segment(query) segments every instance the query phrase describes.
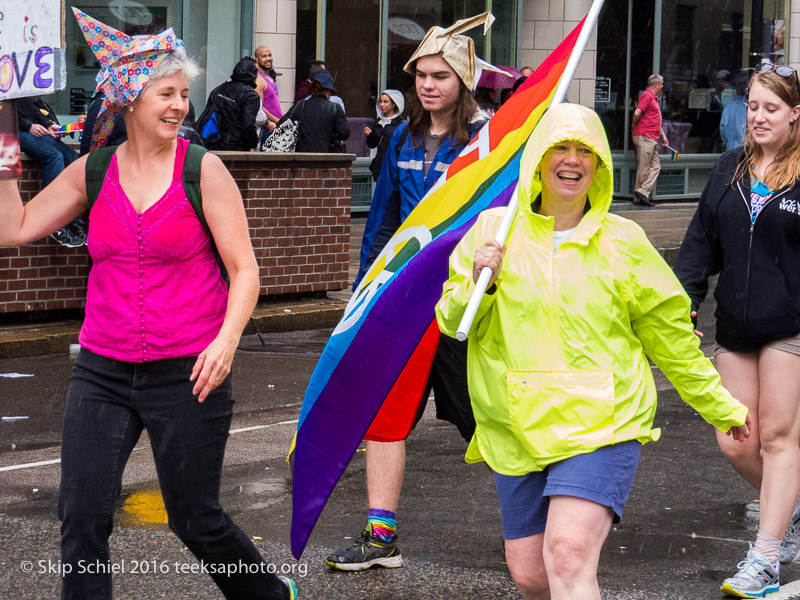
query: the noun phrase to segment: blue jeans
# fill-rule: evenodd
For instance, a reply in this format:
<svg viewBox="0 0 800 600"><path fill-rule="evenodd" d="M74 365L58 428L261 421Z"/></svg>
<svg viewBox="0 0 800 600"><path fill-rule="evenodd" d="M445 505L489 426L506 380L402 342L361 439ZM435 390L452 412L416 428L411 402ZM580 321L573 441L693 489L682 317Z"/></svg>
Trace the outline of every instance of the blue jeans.
<svg viewBox="0 0 800 600"><path fill-rule="evenodd" d="M250 540L223 511L218 500L224 453L233 411L232 382L230 376L200 404L192 393L189 378L195 358L166 359L144 363L129 363L107 358L83 349L79 352L70 381L63 427L59 517L61 521L61 561L73 571L63 576L62 599L111 599L112 593L111 574L87 574L80 565L110 564L109 537L112 531L115 505L120 493L124 467L144 428L148 432L170 528L208 570L226 599L288 599L288 589L269 569ZM229 576L213 565L229 565L238 572Z"/></svg>
<svg viewBox="0 0 800 600"><path fill-rule="evenodd" d="M42 170L42 189L50 184L65 168L79 157L77 152L59 140L48 135L37 137L27 132L19 132L20 149L39 164Z"/></svg>

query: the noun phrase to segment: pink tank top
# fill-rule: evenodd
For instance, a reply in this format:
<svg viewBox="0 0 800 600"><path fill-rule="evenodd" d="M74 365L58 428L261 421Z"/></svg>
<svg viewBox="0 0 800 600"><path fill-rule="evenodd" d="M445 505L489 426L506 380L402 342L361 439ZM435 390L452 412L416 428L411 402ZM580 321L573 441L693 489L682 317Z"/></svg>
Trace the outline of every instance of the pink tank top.
<svg viewBox="0 0 800 600"><path fill-rule="evenodd" d="M283 115L279 100L279 95L277 86L274 80L270 77L265 76L259 69L258 74L266 82L266 86L264 91L262 104L264 109L277 118L281 118Z"/></svg>
<svg viewBox="0 0 800 600"><path fill-rule="evenodd" d="M228 293L215 259L210 240L185 194L182 181L182 171L188 142L178 137L172 183L162 197L143 213L136 213L120 184L117 157L113 157L100 193L90 213L87 246L93 262L88 281L85 319L80 336L81 346L103 356L129 362L141 362L198 355L216 337L224 320Z"/></svg>

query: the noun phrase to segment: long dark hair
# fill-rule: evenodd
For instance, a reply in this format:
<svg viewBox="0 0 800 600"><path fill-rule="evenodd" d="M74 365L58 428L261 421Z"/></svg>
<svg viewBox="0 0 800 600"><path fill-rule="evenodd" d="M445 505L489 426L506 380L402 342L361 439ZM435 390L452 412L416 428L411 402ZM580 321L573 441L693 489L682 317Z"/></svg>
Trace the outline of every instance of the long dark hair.
<svg viewBox="0 0 800 600"><path fill-rule="evenodd" d="M788 138L779 151L763 176L763 182L770 190L778 190L797 181L800 176L800 125L796 119L790 126ZM777 96L783 102L792 108L800 103L800 92L796 73L788 77L780 76L771 70L754 74L750 82L750 88L755 83L759 83ZM763 157L763 151L753 138L748 126L744 142L744 160L740 162L733 177L734 181L743 179L745 175L751 173Z"/></svg>
<svg viewBox="0 0 800 600"><path fill-rule="evenodd" d="M455 108L452 114L446 135L455 139L458 143L465 144L471 139L467 127L478 111L478 106L468 89L459 78L459 94ZM407 93L408 99L406 110L409 121L408 128L412 135L412 139L415 146L421 145L425 134L429 129L431 124L430 113L424 109L416 91L416 85Z"/></svg>

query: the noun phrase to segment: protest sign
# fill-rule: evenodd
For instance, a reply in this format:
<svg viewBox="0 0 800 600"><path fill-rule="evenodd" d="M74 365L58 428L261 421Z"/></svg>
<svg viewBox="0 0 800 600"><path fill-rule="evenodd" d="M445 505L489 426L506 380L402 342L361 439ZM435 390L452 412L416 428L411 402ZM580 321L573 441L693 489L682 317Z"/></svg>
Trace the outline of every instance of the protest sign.
<svg viewBox="0 0 800 600"><path fill-rule="evenodd" d="M26 0L22 2L3 2L0 6L0 100L48 94L64 88L66 83L63 41L63 3L57 0Z"/></svg>

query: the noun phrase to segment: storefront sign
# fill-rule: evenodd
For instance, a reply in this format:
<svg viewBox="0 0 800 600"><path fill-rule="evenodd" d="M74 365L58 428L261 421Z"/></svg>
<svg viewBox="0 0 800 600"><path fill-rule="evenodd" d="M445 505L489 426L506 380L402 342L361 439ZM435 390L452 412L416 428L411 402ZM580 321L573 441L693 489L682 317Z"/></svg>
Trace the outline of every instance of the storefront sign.
<svg viewBox="0 0 800 600"><path fill-rule="evenodd" d="M50 0L25 0L25 2L3 3L0 7L0 100L11 98L48 94L63 88L65 83L62 38L62 22L63 8L61 2Z"/></svg>
<svg viewBox="0 0 800 600"><path fill-rule="evenodd" d="M142 26L149 26L153 21L153 15L149 9L141 4L130 0L111 0L109 7L112 13L122 21L133 25Z"/></svg>
<svg viewBox="0 0 800 600"><path fill-rule="evenodd" d="M597 76L595 79L595 103L608 102L610 101L611 93L611 78Z"/></svg>
<svg viewBox="0 0 800 600"><path fill-rule="evenodd" d="M388 27L391 32L402 37L416 42L420 41L424 38L426 31L419 25L410 19L397 17L389 18Z"/></svg>

